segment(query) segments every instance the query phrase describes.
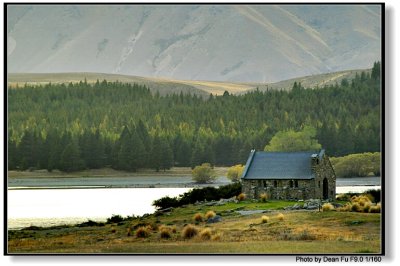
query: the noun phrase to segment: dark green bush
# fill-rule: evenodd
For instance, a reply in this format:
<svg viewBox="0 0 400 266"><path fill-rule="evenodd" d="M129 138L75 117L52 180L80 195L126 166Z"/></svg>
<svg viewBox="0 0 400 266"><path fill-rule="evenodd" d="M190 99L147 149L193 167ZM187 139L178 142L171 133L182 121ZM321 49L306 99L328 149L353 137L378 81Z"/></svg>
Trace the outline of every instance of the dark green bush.
<svg viewBox="0 0 400 266"><path fill-rule="evenodd" d="M172 198L168 197L164 197L153 202L153 206L154 206L160 209L163 209L171 207L178 207L183 205L192 204L198 201L203 201L205 200L210 201L215 200L219 200L223 198L230 198L235 196L241 193L241 183L234 183L217 188L211 187L199 188L195 188L177 197Z"/></svg>

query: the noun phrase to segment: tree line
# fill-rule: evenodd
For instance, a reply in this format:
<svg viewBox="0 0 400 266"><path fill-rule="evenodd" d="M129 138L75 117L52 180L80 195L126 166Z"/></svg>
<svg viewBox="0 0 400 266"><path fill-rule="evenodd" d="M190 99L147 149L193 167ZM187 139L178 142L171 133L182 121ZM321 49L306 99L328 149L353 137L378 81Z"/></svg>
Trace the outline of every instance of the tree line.
<svg viewBox="0 0 400 266"><path fill-rule="evenodd" d="M315 89L304 88L300 83L295 83L292 90L270 90L263 92L257 90L243 95L230 95L202 97L184 93L161 96L157 93L152 94L147 86L103 81L90 84L85 81L66 84L26 85L20 88L8 88L8 169L41 169L69 171L107 167L135 172L139 168L167 169L173 166L195 166L206 162L220 166L225 165L244 164L251 149L262 150L279 131L296 132L310 127L316 129L316 138L329 155L340 156L352 153L373 152L380 151L380 63L376 62L373 67L371 74L363 72L352 80L344 80L340 83Z"/></svg>

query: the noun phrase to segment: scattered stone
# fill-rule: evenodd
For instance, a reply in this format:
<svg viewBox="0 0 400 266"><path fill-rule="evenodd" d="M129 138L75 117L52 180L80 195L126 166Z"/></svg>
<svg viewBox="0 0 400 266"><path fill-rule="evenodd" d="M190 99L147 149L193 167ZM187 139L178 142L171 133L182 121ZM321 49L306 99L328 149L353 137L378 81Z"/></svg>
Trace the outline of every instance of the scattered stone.
<svg viewBox="0 0 400 266"><path fill-rule="evenodd" d="M215 223L220 222L222 221L222 217L219 215L215 215L215 216L208 219L207 222L208 223Z"/></svg>

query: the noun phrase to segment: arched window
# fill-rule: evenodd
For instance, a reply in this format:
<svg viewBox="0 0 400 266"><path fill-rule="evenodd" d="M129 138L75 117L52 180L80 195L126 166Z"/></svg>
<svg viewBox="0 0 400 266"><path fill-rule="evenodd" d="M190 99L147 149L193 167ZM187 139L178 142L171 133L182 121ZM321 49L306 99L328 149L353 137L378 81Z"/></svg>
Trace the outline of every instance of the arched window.
<svg viewBox="0 0 400 266"><path fill-rule="evenodd" d="M292 188L293 188L293 180L290 180L289 183L289 187Z"/></svg>
<svg viewBox="0 0 400 266"><path fill-rule="evenodd" d="M274 184L275 189L278 185L277 181L275 179Z"/></svg>
<svg viewBox="0 0 400 266"><path fill-rule="evenodd" d="M294 185L297 189L298 185L298 180L295 180L294 183Z"/></svg>

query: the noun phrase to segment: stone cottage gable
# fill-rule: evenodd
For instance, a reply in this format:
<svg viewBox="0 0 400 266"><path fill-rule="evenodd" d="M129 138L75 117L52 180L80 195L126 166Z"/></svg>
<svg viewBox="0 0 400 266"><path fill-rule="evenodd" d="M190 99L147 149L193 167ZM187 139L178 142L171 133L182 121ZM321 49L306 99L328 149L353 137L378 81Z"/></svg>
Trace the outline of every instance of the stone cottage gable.
<svg viewBox="0 0 400 266"><path fill-rule="evenodd" d="M273 199L310 199L308 198L334 199L335 195L336 182L336 178L328 157L325 154L324 150L319 151L291 152L258 152L252 150L247 161L244 171L241 178L243 192L250 198L258 198L260 194L266 193Z"/></svg>

